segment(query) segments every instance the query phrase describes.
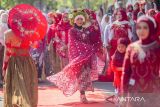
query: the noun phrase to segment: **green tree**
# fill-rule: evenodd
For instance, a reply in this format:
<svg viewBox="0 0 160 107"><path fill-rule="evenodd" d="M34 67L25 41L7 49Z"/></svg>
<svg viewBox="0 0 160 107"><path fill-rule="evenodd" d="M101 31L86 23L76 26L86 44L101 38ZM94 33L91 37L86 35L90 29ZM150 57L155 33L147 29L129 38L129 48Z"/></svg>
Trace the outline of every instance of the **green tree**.
<svg viewBox="0 0 160 107"><path fill-rule="evenodd" d="M21 3L25 3L29 4L34 5L35 2L39 2L44 4L48 7L45 8L58 9L61 7L68 7L72 9L75 8L86 8L88 7L92 9L97 10L101 4L105 3L107 1L110 3L114 1L112 0L0 0L0 7L2 7L6 9L9 9L14 6Z"/></svg>
<svg viewBox="0 0 160 107"><path fill-rule="evenodd" d="M2 7L6 9L9 9L14 6L18 4L25 3L27 3L33 5L34 1L33 3L34 0L1 0L0 5Z"/></svg>

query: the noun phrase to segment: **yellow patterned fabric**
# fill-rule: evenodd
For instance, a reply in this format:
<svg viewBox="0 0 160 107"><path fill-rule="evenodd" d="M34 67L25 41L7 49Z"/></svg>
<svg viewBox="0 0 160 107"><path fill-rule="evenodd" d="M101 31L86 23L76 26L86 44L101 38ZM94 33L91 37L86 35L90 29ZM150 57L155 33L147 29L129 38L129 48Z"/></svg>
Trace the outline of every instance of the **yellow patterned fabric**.
<svg viewBox="0 0 160 107"><path fill-rule="evenodd" d="M12 56L9 61L9 63L5 77L4 94L4 107L37 107L38 97L38 85L37 72L36 67L31 57L29 56Z"/></svg>

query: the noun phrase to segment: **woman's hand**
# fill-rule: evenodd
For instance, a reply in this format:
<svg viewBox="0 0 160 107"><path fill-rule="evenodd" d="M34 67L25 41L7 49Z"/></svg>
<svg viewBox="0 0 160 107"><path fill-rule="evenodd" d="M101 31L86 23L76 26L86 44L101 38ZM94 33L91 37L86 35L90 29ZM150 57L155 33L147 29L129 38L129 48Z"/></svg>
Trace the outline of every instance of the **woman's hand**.
<svg viewBox="0 0 160 107"><path fill-rule="evenodd" d="M5 76L6 71L8 64L8 62L4 62L3 65L2 69L3 71L2 75Z"/></svg>

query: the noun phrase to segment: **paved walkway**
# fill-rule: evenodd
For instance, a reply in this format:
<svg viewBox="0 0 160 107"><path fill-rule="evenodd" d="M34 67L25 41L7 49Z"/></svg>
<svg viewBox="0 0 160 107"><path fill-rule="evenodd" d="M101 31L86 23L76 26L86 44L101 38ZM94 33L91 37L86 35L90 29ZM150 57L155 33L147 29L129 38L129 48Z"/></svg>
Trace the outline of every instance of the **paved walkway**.
<svg viewBox="0 0 160 107"><path fill-rule="evenodd" d="M86 94L89 101L89 104L81 104L79 101L79 92L76 92L73 96L69 97L65 97L60 90L57 89L54 85L49 82L39 83L39 92L38 107L114 107L114 104L110 103L107 103L105 100L106 96L107 97L114 93L114 88L112 87L112 83L100 82L96 82L94 83L95 87L95 92L87 92ZM2 90L1 88L0 95L0 107L4 107L2 105L3 99L3 95Z"/></svg>

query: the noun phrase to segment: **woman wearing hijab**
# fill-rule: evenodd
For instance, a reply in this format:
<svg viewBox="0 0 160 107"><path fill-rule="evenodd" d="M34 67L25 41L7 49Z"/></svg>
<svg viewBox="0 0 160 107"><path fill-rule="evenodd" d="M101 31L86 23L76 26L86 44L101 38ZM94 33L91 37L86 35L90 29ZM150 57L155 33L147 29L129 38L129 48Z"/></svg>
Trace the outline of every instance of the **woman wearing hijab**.
<svg viewBox="0 0 160 107"><path fill-rule="evenodd" d="M64 13L63 12L62 17L61 21L57 24L55 35L56 49L57 55L59 55L60 59L61 71L68 63L68 35L69 31L71 28L70 21L69 23L68 13Z"/></svg>
<svg viewBox="0 0 160 107"><path fill-rule="evenodd" d="M138 14L140 10L140 5L137 1L134 5L133 15L132 16L134 17L132 17L135 22L136 22Z"/></svg>
<svg viewBox="0 0 160 107"><path fill-rule="evenodd" d="M151 9L147 11L146 15L153 17L156 15L157 11L155 9Z"/></svg>
<svg viewBox="0 0 160 107"><path fill-rule="evenodd" d="M121 10L119 12L118 10L115 14L117 20L114 22L113 22L110 30L111 30L110 34L108 38L108 42L110 43L107 43L111 46L110 53L110 58L114 53L115 51L117 46L117 42L119 38L126 38L131 41L133 37L131 32L131 28L129 22L128 23L128 18L125 11Z"/></svg>
<svg viewBox="0 0 160 107"><path fill-rule="evenodd" d="M102 19L100 29L101 27L101 32L102 38L101 36L102 40L104 40L104 33L105 27L109 24L110 18L111 17L107 15L107 14L105 14Z"/></svg>
<svg viewBox="0 0 160 107"><path fill-rule="evenodd" d="M46 39L47 43L48 49L45 54L45 67L47 72L48 70L49 74L47 75L50 75L50 73L55 73L59 72L61 68L60 65L60 58L58 54L56 52L56 41L55 36L56 38L56 32L57 26L61 19L61 14L52 12L51 12L47 14L49 15L48 16L52 23L48 31Z"/></svg>
<svg viewBox="0 0 160 107"><path fill-rule="evenodd" d="M128 17L129 23L130 21L132 36L133 34L132 42L136 42L134 41L138 40L138 38L136 32L136 23L132 18L133 13L132 15L132 13L128 13L127 15Z"/></svg>
<svg viewBox="0 0 160 107"><path fill-rule="evenodd" d="M4 49L4 44L5 46L4 39L4 32L8 30L8 23L7 25L8 18L8 14L5 12L1 14L0 17L0 85L2 85L3 84L2 79L3 79L2 76L2 69L3 63Z"/></svg>
<svg viewBox="0 0 160 107"><path fill-rule="evenodd" d="M155 2L155 0L148 0L148 1L145 5L145 12L146 14L148 10L153 9L157 10L157 6Z"/></svg>
<svg viewBox="0 0 160 107"><path fill-rule="evenodd" d="M109 77L106 76L106 80L108 78L111 78L112 81L113 79L112 75L113 76L112 74L111 76L112 71L111 73L111 63L110 65L112 55L113 55L116 50L117 46L117 42L119 38L125 38L129 40L130 41L132 41L133 37L131 30L131 27L129 21L128 23L128 19L125 11L121 10L115 12L116 21L111 24L110 28L110 32L108 34L110 35L106 36L108 35L104 35L108 38L106 38L106 43L105 41L106 45L107 51L109 58L108 56L109 66L106 72L109 72L105 74L110 75Z"/></svg>
<svg viewBox="0 0 160 107"><path fill-rule="evenodd" d="M138 41L133 43L128 46L126 53L123 67L124 67L122 75L122 94L124 97L128 97L133 98L137 97L139 98L139 102L131 100L127 100L127 102L124 102L125 107L159 107L160 105L159 101L160 99L160 95L159 97L160 91L160 74L159 70L160 64L160 46L158 42L155 40L157 39L156 35L156 31L157 25L155 21L152 17L146 16L141 16L137 21L136 31L139 38L139 40Z"/></svg>
<svg viewBox="0 0 160 107"><path fill-rule="evenodd" d="M133 12L133 8L132 4L128 4L126 10L127 14L128 12L131 13Z"/></svg>
<svg viewBox="0 0 160 107"><path fill-rule="evenodd" d="M83 27L84 23L85 24L86 19L86 15L84 11L80 10L76 10L70 15L72 26L73 24L73 28L70 29L69 36L69 42L68 40L69 46L68 50L69 52L69 63L62 71L57 74L50 77L48 79L55 83L58 88L62 91L65 96L70 96L74 94L75 92L79 90L80 92L80 98L82 103L86 103L88 102L85 95L85 91L93 91L94 88L93 87L92 80L95 80L95 74L94 72L94 77L91 69L93 65L91 64L94 64L92 58L97 51L97 46L95 42L97 37L91 37L90 32L84 28Z"/></svg>

